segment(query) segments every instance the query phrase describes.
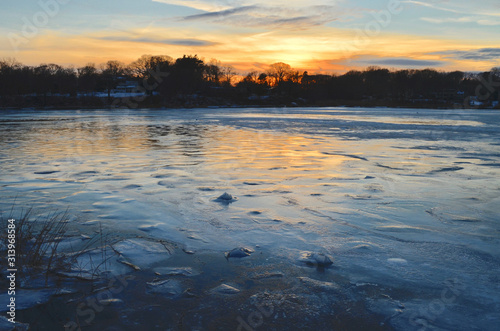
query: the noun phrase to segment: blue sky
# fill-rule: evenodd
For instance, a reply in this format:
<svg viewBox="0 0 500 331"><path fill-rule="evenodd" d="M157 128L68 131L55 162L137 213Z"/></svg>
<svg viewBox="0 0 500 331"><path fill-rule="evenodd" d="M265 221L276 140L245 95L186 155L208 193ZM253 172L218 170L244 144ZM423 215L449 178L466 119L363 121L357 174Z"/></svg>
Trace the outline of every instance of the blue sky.
<svg viewBox="0 0 500 331"><path fill-rule="evenodd" d="M3 2L0 6L0 58L15 58L23 63L33 65L50 62L77 66L92 62L98 64L114 58L129 63L144 54L160 54L178 57L187 54L196 54L208 60L215 58L243 72L253 69L262 69L268 64L280 61L291 64L295 68L318 72L339 72L374 65L392 68L417 68L432 67L445 70L479 71L500 65L500 0L486 0L476 2L457 0L423 0L419 1L375 0L287 0L254 1L250 0L111 0L107 1L87 0L19 0Z"/></svg>

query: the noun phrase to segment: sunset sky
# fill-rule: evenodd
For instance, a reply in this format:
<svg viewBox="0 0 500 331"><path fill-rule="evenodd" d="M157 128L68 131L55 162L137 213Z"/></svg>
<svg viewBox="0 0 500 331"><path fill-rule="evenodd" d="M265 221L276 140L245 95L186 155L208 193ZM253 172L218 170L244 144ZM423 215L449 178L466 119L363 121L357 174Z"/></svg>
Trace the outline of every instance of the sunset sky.
<svg viewBox="0 0 500 331"><path fill-rule="evenodd" d="M445 70L481 71L500 65L500 0L424 0L418 1L372 0L190 0L17 0L2 1L0 15L0 58L14 58L25 64L53 63L78 66L91 62L98 64L114 59L129 63L144 54L169 55L175 58L185 54L198 55L207 61L213 58L232 65L241 72L265 69L268 64L283 61L295 68L319 73L344 72L350 69L374 65L391 68L433 68Z"/></svg>

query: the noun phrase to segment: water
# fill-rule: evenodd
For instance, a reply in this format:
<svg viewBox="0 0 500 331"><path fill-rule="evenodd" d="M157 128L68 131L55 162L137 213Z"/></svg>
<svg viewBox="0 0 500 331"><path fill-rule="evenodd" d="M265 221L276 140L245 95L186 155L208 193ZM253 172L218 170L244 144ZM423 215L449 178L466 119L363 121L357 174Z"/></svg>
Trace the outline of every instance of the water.
<svg viewBox="0 0 500 331"><path fill-rule="evenodd" d="M394 328L438 328L493 329L500 321L500 113L493 110L428 110L373 108L368 109L332 108L252 109L224 109L103 111L37 111L3 112L0 116L1 211L8 212L12 206L33 207L43 212L68 209L73 224L85 232L86 224L100 223L107 229L119 233L143 233L156 238L172 240L190 250L221 252L240 246L254 247L293 265L302 251L324 252L335 258L333 273L346 278L354 287L373 286L391 291L405 307L405 312L390 320ZM366 294L366 305L372 312L391 315L377 299ZM239 199L229 205L213 201L225 191Z"/></svg>

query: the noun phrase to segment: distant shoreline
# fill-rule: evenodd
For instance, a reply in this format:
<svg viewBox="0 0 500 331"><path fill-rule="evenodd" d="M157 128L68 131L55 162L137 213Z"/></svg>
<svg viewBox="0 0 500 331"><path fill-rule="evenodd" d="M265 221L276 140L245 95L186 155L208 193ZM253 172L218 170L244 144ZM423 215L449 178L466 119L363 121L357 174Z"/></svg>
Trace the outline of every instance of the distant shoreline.
<svg viewBox="0 0 500 331"><path fill-rule="evenodd" d="M83 110L107 110L111 111L130 110L152 110L207 109L233 108L237 109L246 108L257 108L261 109L270 108L330 108L334 107L355 108L377 108L400 109L455 110L500 110L500 106L495 107L477 106L466 107L463 105L449 105L445 106L441 105L413 104L396 104L368 103L360 102L350 103L305 104L253 104L239 105L235 104L215 105L187 105L177 104L170 106L141 106L136 108L101 106L44 106L10 107L4 107L0 106L0 111L46 111L55 110L59 111L64 110L72 111Z"/></svg>

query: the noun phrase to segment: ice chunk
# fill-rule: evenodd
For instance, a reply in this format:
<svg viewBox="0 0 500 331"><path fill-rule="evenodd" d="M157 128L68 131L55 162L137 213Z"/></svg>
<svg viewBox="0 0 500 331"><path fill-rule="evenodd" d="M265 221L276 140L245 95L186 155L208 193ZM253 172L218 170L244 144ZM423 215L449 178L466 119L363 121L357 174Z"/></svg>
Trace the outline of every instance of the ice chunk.
<svg viewBox="0 0 500 331"><path fill-rule="evenodd" d="M242 247L238 247L240 248L236 248L230 251L225 253L226 258L242 258L248 256L250 256L254 251L248 248Z"/></svg>
<svg viewBox="0 0 500 331"><path fill-rule="evenodd" d="M326 291L327 290L339 290L340 286L332 282L321 281L309 278L310 277L298 277L299 280L307 286L313 288Z"/></svg>
<svg viewBox="0 0 500 331"><path fill-rule="evenodd" d="M407 260L400 258L390 258L386 260L388 261L387 262L391 264L400 265L406 265L408 263Z"/></svg>
<svg viewBox="0 0 500 331"><path fill-rule="evenodd" d="M70 271L58 272L59 275L89 280L96 279L101 273L110 273L116 275L122 275L130 272L131 268L121 263L120 263L118 254L109 246L105 246L83 252L80 252L75 255L74 261Z"/></svg>
<svg viewBox="0 0 500 331"><path fill-rule="evenodd" d="M158 268L155 268L154 271L162 275L175 276L192 276L199 275L199 272L196 271L189 267L162 267Z"/></svg>
<svg viewBox="0 0 500 331"><path fill-rule="evenodd" d="M128 239L119 242L112 247L129 262L143 269L149 268L158 262L168 259L171 255L170 251L161 243L144 239Z"/></svg>
<svg viewBox="0 0 500 331"><path fill-rule="evenodd" d="M266 272L262 273L259 273L252 276L251 279L259 280L275 278L280 278L284 277L284 273L280 272Z"/></svg>
<svg viewBox="0 0 500 331"><path fill-rule="evenodd" d="M240 290L236 288L226 284L223 284L211 290L212 293L218 294L231 295L236 294L240 292Z"/></svg>
<svg viewBox="0 0 500 331"><path fill-rule="evenodd" d="M178 297L183 293L183 289L180 282L175 280L168 279L166 280L151 282L146 283L148 288L146 293L153 294L159 294L170 297Z"/></svg>
<svg viewBox="0 0 500 331"><path fill-rule="evenodd" d="M315 253L309 252L305 251L307 252L302 252L299 258L299 262L306 264L307 266L316 267L324 267L322 268L328 267L333 264L332 259L328 256L322 253Z"/></svg>
<svg viewBox="0 0 500 331"><path fill-rule="evenodd" d="M232 195L226 192L220 196L216 199L214 200L219 202L228 203L233 202L237 200L237 198L232 196Z"/></svg>

